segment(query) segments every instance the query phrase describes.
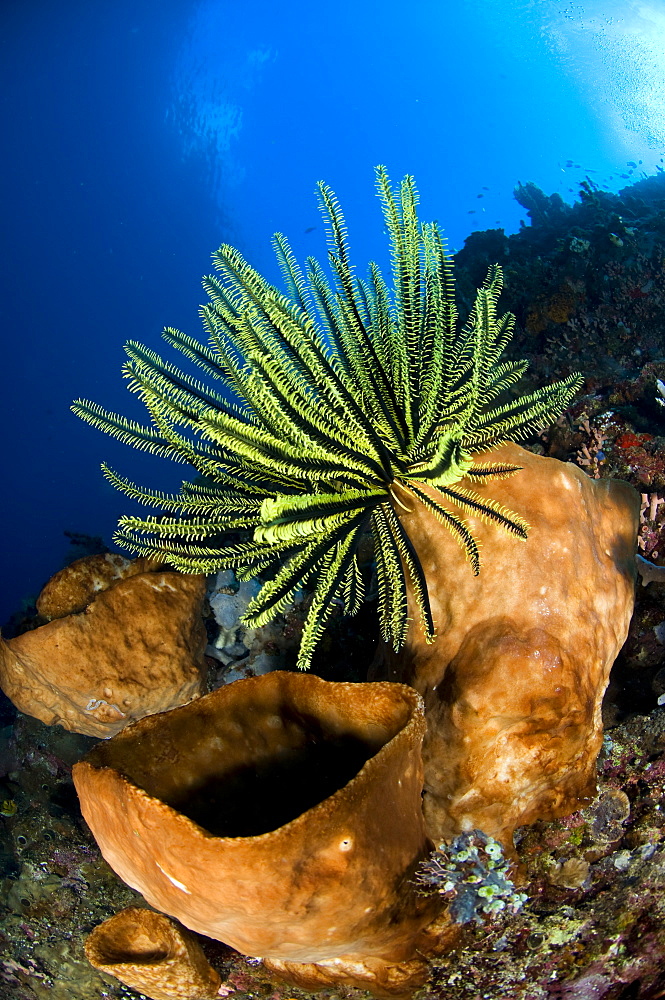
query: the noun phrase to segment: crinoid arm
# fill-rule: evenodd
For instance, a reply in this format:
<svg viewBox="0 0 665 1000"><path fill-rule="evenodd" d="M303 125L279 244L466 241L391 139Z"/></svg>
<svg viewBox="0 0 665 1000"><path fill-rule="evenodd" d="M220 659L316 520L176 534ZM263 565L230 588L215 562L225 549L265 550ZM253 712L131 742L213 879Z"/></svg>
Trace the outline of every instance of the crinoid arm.
<svg viewBox="0 0 665 1000"><path fill-rule="evenodd" d="M395 189L381 166L375 177L391 254L391 281L371 262L365 279L354 274L344 213L332 189L320 182L319 199L328 239L328 269L311 257L301 266L282 233L273 238L284 291L268 283L232 246L222 245L213 257L215 272L202 281L208 300L200 309L208 343L167 327L163 339L199 371L190 375L142 344L129 342L124 372L130 388L145 404L150 420L144 425L83 399L73 405L76 415L131 446L193 467L200 477L173 494L141 488L104 466L105 477L131 500L163 513L121 518L115 540L134 553L160 558L186 573L210 573L231 567L242 580L261 575L262 587L246 611L245 622L259 627L287 608L304 582L312 591L298 662L306 669L336 605L355 615L364 600L365 588L356 549L367 530L374 539L380 635L398 651L408 632L407 597L410 586L427 641L436 636L426 577L408 532L408 512L420 503L453 534L477 574L481 568L478 546L467 518L479 517L522 538L529 529L522 517L473 490L491 479L521 474L519 468L492 460L493 447L524 438L560 415L582 383L576 374L520 397L515 388L528 363L501 359L513 333L514 317L497 312L503 279L499 265L491 265L466 323L458 325L452 259L436 224L419 222L417 189L409 176Z"/></svg>

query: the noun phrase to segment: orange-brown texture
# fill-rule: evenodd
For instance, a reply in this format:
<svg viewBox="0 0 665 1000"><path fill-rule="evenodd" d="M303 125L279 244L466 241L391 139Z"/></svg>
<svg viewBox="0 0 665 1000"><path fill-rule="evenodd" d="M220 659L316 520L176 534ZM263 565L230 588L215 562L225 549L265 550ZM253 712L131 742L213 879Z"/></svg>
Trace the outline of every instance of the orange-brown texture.
<svg viewBox="0 0 665 1000"><path fill-rule="evenodd" d="M417 952L428 936L421 933L440 904L417 895L411 881L416 865L429 851L421 810L423 713L419 695L404 685L331 683L310 675L275 672L230 684L182 708L142 720L95 749L72 771L84 816L109 864L129 885L141 891L150 904L178 918L186 927L227 943L246 954L296 966L325 982L358 974L362 984L380 979L389 990L393 965L398 993L409 979L421 981L427 970ZM328 964L320 973L313 967L322 961Z"/></svg>
<svg viewBox="0 0 665 1000"><path fill-rule="evenodd" d="M110 588L122 580L158 567L155 561L141 558L130 560L116 553L105 553L80 558L67 566L50 578L37 598L36 607L39 614L49 620L84 610L99 592Z"/></svg>
<svg viewBox="0 0 665 1000"><path fill-rule="evenodd" d="M43 603L50 611L66 609L69 598L75 607L91 578L107 582L107 589L88 589L90 603L79 613L67 613L34 630L7 641L0 639L0 685L19 710L49 725L58 724L71 731L106 739L121 730L129 721L188 702L203 693L205 676L204 653L206 638L201 613L205 590L205 577L166 571L146 572L120 577L99 575L98 566L88 575L81 559L73 567L72 587L68 586L66 574L58 574L55 587L45 587L52 597Z"/></svg>
<svg viewBox="0 0 665 1000"><path fill-rule="evenodd" d="M146 909L132 907L124 910L98 925L88 937L85 944L86 957L95 968L115 977L133 989L154 1000L214 1000L219 994L221 978L208 962L197 940L175 922L162 914Z"/></svg>
<svg viewBox="0 0 665 1000"><path fill-rule="evenodd" d="M412 684L424 696L429 729L424 743L426 819L430 835L437 841L477 827L510 845L515 826L572 812L594 792L595 762L602 740L601 705L611 666L625 640L633 606L639 497L629 484L615 480L591 480L578 467L535 455L511 443L478 457L479 461L516 463L524 470L504 480L492 480L475 490L525 517L531 526L526 541L476 517L467 520L481 547L482 569L476 578L452 534L420 505L399 514L426 572L438 638L428 647L417 625L411 625L405 650L399 656L383 651L389 678ZM411 598L410 615L417 617Z"/></svg>

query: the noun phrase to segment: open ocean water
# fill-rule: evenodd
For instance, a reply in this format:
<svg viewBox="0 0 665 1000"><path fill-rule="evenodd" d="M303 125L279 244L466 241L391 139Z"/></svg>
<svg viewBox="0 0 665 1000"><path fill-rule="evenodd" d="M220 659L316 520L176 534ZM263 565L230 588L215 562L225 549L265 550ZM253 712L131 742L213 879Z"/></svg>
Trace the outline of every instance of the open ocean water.
<svg viewBox="0 0 665 1000"><path fill-rule="evenodd" d="M124 341L135 338L157 349L163 325L199 335L200 276L209 270L211 253L222 241L234 243L264 274L278 279L269 240L273 231L285 231L298 255L325 256L325 243L313 187L322 177L336 190L348 218L353 256L361 274L368 259L382 259L386 249L371 168L384 162L394 180L413 173L421 194L421 219L438 219L454 249L474 230L500 227L514 233L526 215L511 193L518 182L529 181L572 202L584 177L611 191L659 169L665 144L665 7L662 2L570 2L566 0L425 0L327 4L166 0L4 0L0 13L2 248L0 291L2 310L2 561L0 622L35 597L47 578L80 551L65 533L98 537L107 545L127 502L103 480L98 467L103 459L136 482L174 488L182 471L135 452L85 426L69 412L70 400L81 395L142 420L142 407L127 394L120 372Z"/></svg>

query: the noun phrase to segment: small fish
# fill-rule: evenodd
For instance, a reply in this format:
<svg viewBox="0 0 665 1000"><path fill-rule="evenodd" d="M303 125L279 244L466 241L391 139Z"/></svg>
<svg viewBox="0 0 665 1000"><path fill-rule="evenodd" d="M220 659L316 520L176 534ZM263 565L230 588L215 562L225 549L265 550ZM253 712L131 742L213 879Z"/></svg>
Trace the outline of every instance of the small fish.
<svg viewBox="0 0 665 1000"><path fill-rule="evenodd" d="M317 226L309 226L311 227L307 227L304 231L305 234L308 234L316 230Z"/></svg>
<svg viewBox="0 0 665 1000"><path fill-rule="evenodd" d="M17 811L17 806L14 800L10 799L5 799L0 802L0 814L4 816L9 817L13 816Z"/></svg>
<svg viewBox="0 0 665 1000"><path fill-rule="evenodd" d="M633 161L627 161L626 165L632 168L636 168L637 167L637 163Z"/></svg>
<svg viewBox="0 0 665 1000"><path fill-rule="evenodd" d="M656 380L656 385L659 395L656 399L656 401L660 406L665 406L665 384L659 379Z"/></svg>

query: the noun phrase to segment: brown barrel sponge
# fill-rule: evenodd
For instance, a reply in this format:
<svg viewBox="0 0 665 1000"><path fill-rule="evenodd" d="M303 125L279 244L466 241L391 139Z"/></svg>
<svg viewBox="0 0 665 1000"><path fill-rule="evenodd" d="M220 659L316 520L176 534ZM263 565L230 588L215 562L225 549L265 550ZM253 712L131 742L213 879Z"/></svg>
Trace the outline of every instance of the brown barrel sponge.
<svg viewBox="0 0 665 1000"><path fill-rule="evenodd" d="M0 638L0 686L19 710L49 725L59 724L67 730L108 739L132 720L186 703L204 692L206 671L204 653L207 638L201 614L206 585L205 576L163 571L131 573L135 565L119 566L106 560L101 568L98 564L103 557L92 557L92 566L85 559L59 575L46 587L48 613L64 613L49 623L6 641ZM87 598L89 602L81 611L67 613L65 608ZM146 561L137 561L141 570Z"/></svg>
<svg viewBox="0 0 665 1000"><path fill-rule="evenodd" d="M595 761L602 742L601 703L612 665L626 637L634 603L635 555L640 496L626 482L592 479L574 465L535 455L512 443L477 456L478 462L520 465L518 474L480 484L461 482L479 495L521 515L531 525L526 540L474 515L465 518L481 548L482 568L476 578L454 536L419 503L400 515L425 570L438 636L429 646L415 624L410 627L405 648L398 656L384 649L390 679L411 683L424 696L429 730L424 743L425 779L425 812L430 835L437 841L477 827L511 845L514 827L571 813L595 794ZM412 595L408 605L411 617L417 617Z"/></svg>
<svg viewBox="0 0 665 1000"><path fill-rule="evenodd" d="M218 973L211 967L195 937L166 916L147 909L132 907L123 910L96 927L85 942L86 956L93 967L117 978L126 985L154 1000L214 1000L219 994L221 979Z"/></svg>
<svg viewBox="0 0 665 1000"><path fill-rule="evenodd" d="M294 964L336 960L341 969L375 955L377 966L411 960L419 949L418 936L441 903L418 895L411 880L416 866L430 849L421 814L422 767L421 744L425 726L421 699L411 687L390 683L331 683L311 675L276 672L230 684L182 708L139 721L91 752L73 771L82 811L109 865L155 907L178 918L186 927L227 943L245 954Z"/></svg>

